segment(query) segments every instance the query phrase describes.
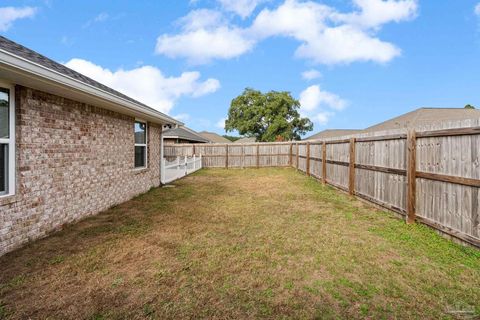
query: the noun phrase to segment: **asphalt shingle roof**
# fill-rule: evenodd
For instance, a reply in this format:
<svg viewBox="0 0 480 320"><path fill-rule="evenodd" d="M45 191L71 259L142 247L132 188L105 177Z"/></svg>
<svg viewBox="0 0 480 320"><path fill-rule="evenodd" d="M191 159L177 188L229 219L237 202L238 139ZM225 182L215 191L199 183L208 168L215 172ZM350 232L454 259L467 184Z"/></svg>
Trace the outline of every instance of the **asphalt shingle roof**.
<svg viewBox="0 0 480 320"><path fill-rule="evenodd" d="M168 130L163 132L164 139L165 138L177 138L177 137L182 139L191 141L208 143L210 141L205 138L196 133L195 133L190 129L188 130L183 127L180 127L171 129Z"/></svg>
<svg viewBox="0 0 480 320"><path fill-rule="evenodd" d="M256 142L256 138L254 137L244 137L239 139L235 141L233 142L235 143L254 143Z"/></svg>
<svg viewBox="0 0 480 320"><path fill-rule="evenodd" d="M215 133L206 131L199 132L199 134L203 137L207 139L212 143L231 143L231 141Z"/></svg>
<svg viewBox="0 0 480 320"><path fill-rule="evenodd" d="M312 140L330 138L339 137L358 133L362 132L362 130L356 129L328 129L319 132L315 134L304 139L305 140Z"/></svg>
<svg viewBox="0 0 480 320"><path fill-rule="evenodd" d="M10 40L0 35L0 49L25 59L49 69L79 81L85 84L89 85L118 97L139 105L149 110L160 114L169 119L170 117L149 106L134 99L94 80L86 76L48 58L36 52Z"/></svg>
<svg viewBox="0 0 480 320"><path fill-rule="evenodd" d="M480 110L476 109L454 108L420 108L372 126L365 129L366 132L381 131L386 130L407 128L411 128L443 122L473 119L480 119Z"/></svg>

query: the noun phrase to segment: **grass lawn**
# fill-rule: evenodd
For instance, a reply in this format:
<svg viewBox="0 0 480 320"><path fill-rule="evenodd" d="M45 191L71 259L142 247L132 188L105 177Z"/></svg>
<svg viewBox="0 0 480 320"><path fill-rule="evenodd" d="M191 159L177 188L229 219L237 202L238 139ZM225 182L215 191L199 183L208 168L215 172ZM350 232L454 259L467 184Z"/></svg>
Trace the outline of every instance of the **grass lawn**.
<svg viewBox="0 0 480 320"><path fill-rule="evenodd" d="M447 319L453 316L446 312L450 309L468 309L480 314L480 251L455 244L422 225L407 225L390 214L378 210L290 169L227 170L203 170L175 183L176 188L157 188L135 199L69 227L59 233L0 258L0 318L27 319L101 319L266 318L277 319L298 318Z"/></svg>

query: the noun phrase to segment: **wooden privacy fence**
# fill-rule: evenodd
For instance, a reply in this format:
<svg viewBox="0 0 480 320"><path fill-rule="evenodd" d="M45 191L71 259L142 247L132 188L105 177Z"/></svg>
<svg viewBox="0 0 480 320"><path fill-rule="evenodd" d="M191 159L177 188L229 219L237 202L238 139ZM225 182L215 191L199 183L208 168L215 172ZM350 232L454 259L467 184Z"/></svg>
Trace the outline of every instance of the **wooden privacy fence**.
<svg viewBox="0 0 480 320"><path fill-rule="evenodd" d="M286 167L291 165L291 142L281 143L230 144L183 144L165 145L164 150L164 157L168 159L174 158L180 156L202 155L203 159L203 167L232 168L276 167Z"/></svg>
<svg viewBox="0 0 480 320"><path fill-rule="evenodd" d="M335 140L291 142L286 143L230 144L221 144L170 145L165 148L165 157L198 154L203 156L203 167L241 168L275 166L292 166L307 174L358 197L396 212L405 216L407 222L418 221L473 245L480 247L480 214L479 210L480 194L480 126L475 127L417 131L413 130L370 136L360 135Z"/></svg>

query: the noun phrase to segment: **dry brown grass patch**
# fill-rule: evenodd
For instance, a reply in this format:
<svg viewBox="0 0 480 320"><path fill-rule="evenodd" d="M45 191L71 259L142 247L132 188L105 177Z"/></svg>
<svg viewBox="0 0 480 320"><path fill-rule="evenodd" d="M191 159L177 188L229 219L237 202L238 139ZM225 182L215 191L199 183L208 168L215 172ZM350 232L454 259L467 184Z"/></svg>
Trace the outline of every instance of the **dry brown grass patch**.
<svg viewBox="0 0 480 320"><path fill-rule="evenodd" d="M451 317L445 312L450 305L474 306L478 312L480 297L480 255L477 250L463 248L439 237L429 229L421 226L408 226L392 217L289 169L261 169L257 170L204 170L177 182L175 188L157 188L133 200L71 226L61 232L0 258L0 318L25 319L88 319L271 318L428 318Z"/></svg>

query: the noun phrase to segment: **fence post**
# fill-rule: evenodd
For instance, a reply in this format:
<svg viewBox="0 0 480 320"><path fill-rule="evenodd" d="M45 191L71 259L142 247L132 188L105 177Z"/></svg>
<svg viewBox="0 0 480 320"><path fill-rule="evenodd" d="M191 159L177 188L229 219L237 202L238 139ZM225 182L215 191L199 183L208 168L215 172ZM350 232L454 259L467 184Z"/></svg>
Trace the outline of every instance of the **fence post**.
<svg viewBox="0 0 480 320"><path fill-rule="evenodd" d="M244 151L244 146L245 145L241 144L241 155L240 159L241 161L241 165L240 163L242 170L244 167L245 158Z"/></svg>
<svg viewBox="0 0 480 320"><path fill-rule="evenodd" d="M407 133L407 223L414 223L416 218L416 133L414 129L409 129Z"/></svg>
<svg viewBox="0 0 480 320"><path fill-rule="evenodd" d="M176 174L177 180L180 176L179 177L180 171L180 156L177 156L176 161L177 162L176 167Z"/></svg>
<svg viewBox="0 0 480 320"><path fill-rule="evenodd" d="M296 146L296 168L298 171L299 167L299 145L297 141Z"/></svg>
<svg viewBox="0 0 480 320"><path fill-rule="evenodd" d="M326 160L327 162L327 152L326 143L327 142L323 141L322 148L322 180L325 185L327 183L326 179L327 171Z"/></svg>
<svg viewBox="0 0 480 320"><path fill-rule="evenodd" d="M185 164L185 175L189 174L188 173L188 160L186 154L184 158Z"/></svg>
<svg viewBox="0 0 480 320"><path fill-rule="evenodd" d="M194 156L195 154L195 144L193 144L193 152L192 150Z"/></svg>
<svg viewBox="0 0 480 320"><path fill-rule="evenodd" d="M228 169L228 144L226 144L225 149L226 156L225 159L226 159L225 162L225 168Z"/></svg>
<svg viewBox="0 0 480 320"><path fill-rule="evenodd" d="M258 169L260 165L259 161L260 163L259 158L260 158L259 153L259 145L257 142L256 149L256 166Z"/></svg>
<svg viewBox="0 0 480 320"><path fill-rule="evenodd" d="M349 155L349 193L350 195L354 195L355 191L355 138L350 138Z"/></svg>
<svg viewBox="0 0 480 320"><path fill-rule="evenodd" d="M196 157L194 153L193 155L193 171L197 170L196 169Z"/></svg>
<svg viewBox="0 0 480 320"><path fill-rule="evenodd" d="M306 145L306 175L309 176L310 176L310 142L307 142Z"/></svg>
<svg viewBox="0 0 480 320"><path fill-rule="evenodd" d="M290 142L289 151L289 166L293 166L292 160L294 159L292 159L293 149L292 151L293 147L293 142Z"/></svg>
<svg viewBox="0 0 480 320"><path fill-rule="evenodd" d="M200 160L199 158L200 168L199 168L200 170L203 166L202 154L200 152Z"/></svg>

